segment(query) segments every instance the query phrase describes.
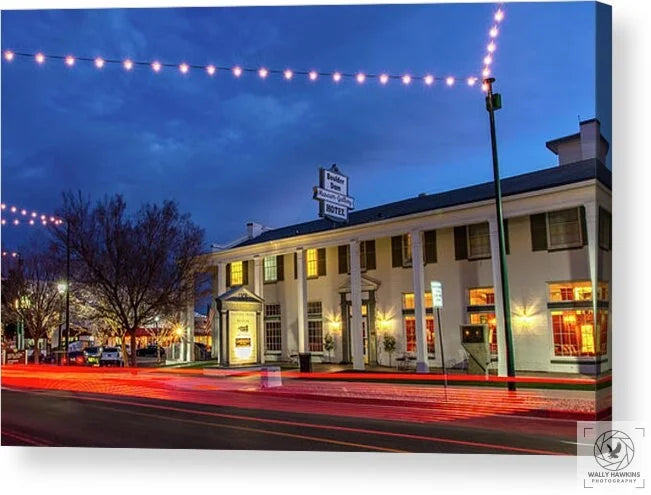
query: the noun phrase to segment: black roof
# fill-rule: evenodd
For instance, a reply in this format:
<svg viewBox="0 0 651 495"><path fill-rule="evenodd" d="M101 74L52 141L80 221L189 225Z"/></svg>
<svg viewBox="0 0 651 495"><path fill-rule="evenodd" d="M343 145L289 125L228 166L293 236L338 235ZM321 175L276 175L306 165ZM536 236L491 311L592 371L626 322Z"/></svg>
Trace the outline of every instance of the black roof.
<svg viewBox="0 0 651 495"><path fill-rule="evenodd" d="M427 211L487 200L494 198L494 186L492 181L436 194L424 195L357 211L351 212L347 223L338 224L323 218L316 220L265 231L259 235L235 245L231 249L302 235L332 230L340 228L374 222ZM566 165L554 167L507 178L501 180L502 195L507 196L545 189L596 178L609 189L611 189L612 172L597 159L590 159Z"/></svg>

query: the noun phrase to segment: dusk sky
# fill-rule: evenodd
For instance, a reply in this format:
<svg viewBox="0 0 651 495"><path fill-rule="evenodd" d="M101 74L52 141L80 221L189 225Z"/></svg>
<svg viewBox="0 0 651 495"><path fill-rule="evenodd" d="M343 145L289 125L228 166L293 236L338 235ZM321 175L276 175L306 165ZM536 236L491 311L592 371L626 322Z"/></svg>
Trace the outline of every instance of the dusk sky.
<svg viewBox="0 0 651 495"><path fill-rule="evenodd" d="M451 89L439 82L430 88L417 81L406 87L394 79L384 88L375 80L334 82L325 76L312 83L302 76L286 82L279 74L263 80L251 72L238 79L224 70L210 77L198 69L184 75L169 67L156 74L149 67L136 67L131 73L116 65L99 70L86 61L67 68L61 60L49 60L39 67L32 59L16 57L11 63L2 60L2 202L49 213L59 207L63 190L81 190L95 199L114 193L123 193L130 207L171 198L205 230L207 243L224 243L242 235L249 220L274 228L317 218L318 204L312 198L312 187L318 183L318 167L336 163L350 178L350 192L359 208L492 180L488 118L481 91L459 82ZM14 51L138 60L305 70L467 76L480 74L495 4L432 5L96 10L2 11L2 48ZM496 91L502 93L504 108L496 114L502 176L509 176L555 165L556 157L544 146L547 140L578 132L578 120L595 117L595 4L587 3L507 4L495 58ZM19 249L41 227L7 226L1 233L5 249ZM610 140L609 113L600 116L604 135Z"/></svg>

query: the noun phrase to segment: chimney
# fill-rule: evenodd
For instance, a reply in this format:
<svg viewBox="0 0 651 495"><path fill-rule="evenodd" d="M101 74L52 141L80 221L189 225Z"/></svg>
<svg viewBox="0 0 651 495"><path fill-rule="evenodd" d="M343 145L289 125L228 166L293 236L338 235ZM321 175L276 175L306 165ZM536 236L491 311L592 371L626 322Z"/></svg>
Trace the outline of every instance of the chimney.
<svg viewBox="0 0 651 495"><path fill-rule="evenodd" d="M600 129L600 122L595 118L580 122L580 129L579 133L559 138L546 143L547 148L551 150L554 154L558 155L558 162L559 166L564 166L577 162L590 159L596 159L605 164L606 160L606 156L609 150L609 144L601 134Z"/></svg>
<svg viewBox="0 0 651 495"><path fill-rule="evenodd" d="M264 226L260 224L254 222L250 222L246 224L247 230L247 238L250 239L254 238L258 236L263 232L264 228Z"/></svg>

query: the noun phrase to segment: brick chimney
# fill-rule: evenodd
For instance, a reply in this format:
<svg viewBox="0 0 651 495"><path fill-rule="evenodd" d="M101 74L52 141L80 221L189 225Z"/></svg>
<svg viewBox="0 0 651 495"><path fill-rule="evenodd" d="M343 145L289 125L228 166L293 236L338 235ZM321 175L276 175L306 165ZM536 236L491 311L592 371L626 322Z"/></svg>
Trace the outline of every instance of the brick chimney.
<svg viewBox="0 0 651 495"><path fill-rule="evenodd" d="M558 163L560 167L584 160L592 159L596 159L605 164L606 160L606 156L609 150L609 144L600 132L600 122L595 118L580 122L580 132L575 134L548 141L545 146L558 156Z"/></svg>

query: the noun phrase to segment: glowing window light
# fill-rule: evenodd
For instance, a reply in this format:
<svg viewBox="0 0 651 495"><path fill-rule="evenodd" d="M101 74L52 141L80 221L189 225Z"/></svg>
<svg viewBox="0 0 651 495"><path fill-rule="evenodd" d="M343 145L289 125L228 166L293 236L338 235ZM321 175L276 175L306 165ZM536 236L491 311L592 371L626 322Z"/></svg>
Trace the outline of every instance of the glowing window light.
<svg viewBox="0 0 651 495"><path fill-rule="evenodd" d="M450 76L446 78L446 83L448 86L452 86L453 85L455 81L453 77Z"/></svg>
<svg viewBox="0 0 651 495"><path fill-rule="evenodd" d="M65 63L70 67L72 67L75 63L75 59L73 56L69 55L65 57Z"/></svg>
<svg viewBox="0 0 651 495"><path fill-rule="evenodd" d="M233 69L233 73L235 77L239 77L242 75L243 71L241 67L237 66L236 65Z"/></svg>
<svg viewBox="0 0 651 495"><path fill-rule="evenodd" d="M495 21L500 22L504 19L504 13L501 9L496 12L494 17Z"/></svg>
<svg viewBox="0 0 651 495"><path fill-rule="evenodd" d="M316 71L310 71L309 74L309 78L311 81L315 81L317 79L318 75Z"/></svg>
<svg viewBox="0 0 651 495"><path fill-rule="evenodd" d="M189 70L189 67L187 63L181 63L179 66L180 73L187 74Z"/></svg>
<svg viewBox="0 0 651 495"><path fill-rule="evenodd" d="M364 82L366 78L365 74L361 73L358 73L356 77L357 82L360 84L364 83Z"/></svg>
<svg viewBox="0 0 651 495"><path fill-rule="evenodd" d="M408 85L411 83L411 76L407 74L406 74L402 76L402 80L403 84Z"/></svg>
<svg viewBox="0 0 651 495"><path fill-rule="evenodd" d="M151 66L155 73L156 72L160 72L160 71L162 68L161 62L155 61L151 64Z"/></svg>
<svg viewBox="0 0 651 495"><path fill-rule="evenodd" d="M35 55L35 61L39 64L43 64L45 60L45 56L41 53L40 52Z"/></svg>
<svg viewBox="0 0 651 495"><path fill-rule="evenodd" d="M103 68L104 64L105 66L105 61L100 57L97 57L94 61L94 65L99 69Z"/></svg>
<svg viewBox="0 0 651 495"><path fill-rule="evenodd" d="M293 72L289 69L286 69L283 74L285 79L287 80L291 80L293 76Z"/></svg>
<svg viewBox="0 0 651 495"><path fill-rule="evenodd" d="M493 53L496 49L496 44L492 41L488 44L487 48L488 52Z"/></svg>
<svg viewBox="0 0 651 495"><path fill-rule="evenodd" d="M496 38L499 32L498 28L495 26L494 26L490 29L489 34L489 36L492 38Z"/></svg>
<svg viewBox="0 0 651 495"><path fill-rule="evenodd" d="M469 77L467 80L467 84L470 86L474 86L477 80L477 78L473 77Z"/></svg>
<svg viewBox="0 0 651 495"><path fill-rule="evenodd" d="M428 74L424 77L424 81L426 85L431 86L434 82L434 78L433 76Z"/></svg>
<svg viewBox="0 0 651 495"><path fill-rule="evenodd" d="M132 69L133 67L133 63L130 59L126 59L125 61L124 59L123 65L124 69L128 71Z"/></svg>
<svg viewBox="0 0 651 495"><path fill-rule="evenodd" d="M339 72L335 72L333 75L333 79L335 82L339 82L340 81L342 77L340 73Z"/></svg>
<svg viewBox="0 0 651 495"><path fill-rule="evenodd" d="M211 76L215 74L216 70L215 66L213 65L208 65L206 68L206 72Z"/></svg>
<svg viewBox="0 0 651 495"><path fill-rule="evenodd" d="M14 59L14 54L12 51L8 50L4 52L4 56L7 61L10 62Z"/></svg>
<svg viewBox="0 0 651 495"><path fill-rule="evenodd" d="M268 75L268 69L267 69L263 67L258 70L258 75L263 79L265 79Z"/></svg>
<svg viewBox="0 0 651 495"><path fill-rule="evenodd" d="M387 84L389 80L389 76L386 74L381 74L379 78L381 84Z"/></svg>
<svg viewBox="0 0 651 495"><path fill-rule="evenodd" d="M490 65L492 63L493 59L491 55L487 55L484 59L484 65Z"/></svg>
<svg viewBox="0 0 651 495"><path fill-rule="evenodd" d="M487 67L486 66L482 72L482 74L485 78L486 77L490 76L490 69Z"/></svg>

